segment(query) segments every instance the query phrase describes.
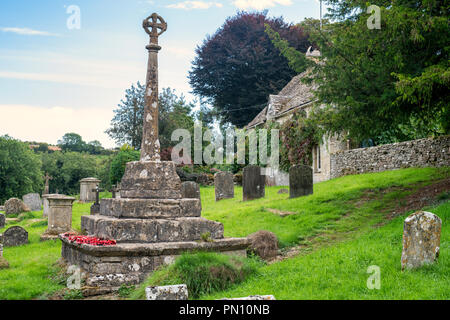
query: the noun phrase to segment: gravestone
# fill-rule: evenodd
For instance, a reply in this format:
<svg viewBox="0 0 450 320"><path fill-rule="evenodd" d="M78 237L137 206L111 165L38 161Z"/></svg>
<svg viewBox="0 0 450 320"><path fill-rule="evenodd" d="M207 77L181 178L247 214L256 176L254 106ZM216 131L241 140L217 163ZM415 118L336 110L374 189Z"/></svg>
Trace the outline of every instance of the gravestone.
<svg viewBox="0 0 450 320"><path fill-rule="evenodd" d="M59 234L73 231L72 230L72 206L75 198L62 195L55 195L55 196L46 197L49 202L48 227L46 231L41 237L41 241L44 241L53 239L57 239Z"/></svg>
<svg viewBox="0 0 450 320"><path fill-rule="evenodd" d="M9 268L9 263L3 256L3 244L0 243L0 271L1 269L5 269Z"/></svg>
<svg viewBox="0 0 450 320"><path fill-rule="evenodd" d="M28 232L23 228L19 226L15 226L7 229L3 234L3 245L6 247L12 247L24 245L28 243Z"/></svg>
<svg viewBox="0 0 450 320"><path fill-rule="evenodd" d="M49 180L53 180L53 177L49 176L49 175L47 172L46 174L43 178L45 182L44 188L43 195L45 195L49 194Z"/></svg>
<svg viewBox="0 0 450 320"><path fill-rule="evenodd" d="M92 190L96 194L96 198L95 203L91 206L90 210L90 214L92 215L99 214L100 212L100 201L99 194L104 190L102 189L101 189L97 186L96 188Z"/></svg>
<svg viewBox="0 0 450 320"><path fill-rule="evenodd" d="M181 186L182 198L189 199L201 199L200 190L200 189L199 185L195 182L187 181L188 182L183 182Z"/></svg>
<svg viewBox="0 0 450 320"><path fill-rule="evenodd" d="M6 217L5 215L0 213L0 229L5 227L6 223Z"/></svg>
<svg viewBox="0 0 450 320"><path fill-rule="evenodd" d="M214 175L215 197L216 201L219 201L225 199L229 199L234 198L234 177L232 173L228 172L219 172Z"/></svg>
<svg viewBox="0 0 450 320"><path fill-rule="evenodd" d="M37 193L31 193L23 196L23 201L25 205L29 207L31 211L40 211L42 208L42 202L39 194Z"/></svg>
<svg viewBox="0 0 450 320"><path fill-rule="evenodd" d="M159 286L147 287L145 291L146 293L146 300L188 300L188 291L187 287L184 283L183 285Z"/></svg>
<svg viewBox="0 0 450 320"><path fill-rule="evenodd" d="M429 212L421 211L413 214L404 220L403 247L401 262L402 270L409 269L418 268L426 264L433 264L439 257L442 220L437 216Z"/></svg>
<svg viewBox="0 0 450 320"><path fill-rule="evenodd" d="M265 176L261 174L261 168L257 166L246 166L243 171L243 201L247 201L262 198L265 196Z"/></svg>
<svg viewBox="0 0 450 320"><path fill-rule="evenodd" d="M106 240L116 240L113 246L100 246L73 243L66 237L59 235L62 242L62 259L69 265L79 265L85 275L85 284L90 288L90 292L112 290L123 285L139 284L146 279L148 275L160 267L174 262L176 257L186 252L211 251L241 255L245 255L249 240L245 238L224 238L223 224L202 218L200 199L182 197L181 180L176 171L176 164L171 161L161 161L158 122L159 107L158 78L158 52L162 49L158 44L158 38L167 28L165 21L155 13L143 21L144 30L150 35L150 43L146 47L149 53L146 83L141 152L140 161L127 163L123 177L120 183L120 199L101 199L100 204L100 215L85 215L81 217L81 227L83 234ZM210 234L209 241L202 241L205 234Z"/></svg>
<svg viewBox="0 0 450 320"><path fill-rule="evenodd" d="M90 177L92 178L85 178L81 180L80 181L80 202L86 203L87 202L94 202L96 199L96 194L94 190L98 187L101 181L98 179L94 178Z"/></svg>
<svg viewBox="0 0 450 320"><path fill-rule="evenodd" d="M20 200L16 198L12 198L5 202L5 214L7 215L14 214L18 214L24 212L29 212L30 210L31 209L27 206Z"/></svg>
<svg viewBox="0 0 450 320"><path fill-rule="evenodd" d="M308 195L313 194L313 171L311 167L303 165L295 165L290 168L289 174L290 194L290 198L295 198Z"/></svg>
<svg viewBox="0 0 450 320"><path fill-rule="evenodd" d="M49 210L50 210L48 198L50 197L61 196L63 195L57 194L45 194L42 196L43 202L43 217L48 217Z"/></svg>

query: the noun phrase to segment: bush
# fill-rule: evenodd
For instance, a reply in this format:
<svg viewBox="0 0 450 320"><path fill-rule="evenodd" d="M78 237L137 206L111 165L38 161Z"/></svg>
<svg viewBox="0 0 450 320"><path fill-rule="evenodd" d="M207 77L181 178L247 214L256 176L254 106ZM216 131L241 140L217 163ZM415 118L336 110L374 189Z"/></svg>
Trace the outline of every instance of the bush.
<svg viewBox="0 0 450 320"><path fill-rule="evenodd" d="M15 197L21 198L24 194L35 192L40 192L43 188L43 181L41 169L41 162L38 156L29 148L27 144L23 143L8 136L2 136L0 139L0 203L2 203L10 198Z"/></svg>
<svg viewBox="0 0 450 320"><path fill-rule="evenodd" d="M145 288L149 286L160 286L182 284L186 284L188 288L190 298L198 298L202 295L209 294L218 291L222 291L245 280L249 276L257 273L258 268L262 263L254 258L250 259L245 257L231 256L214 253L199 252L194 254L184 254L177 258L174 264L154 272L129 298L134 300L145 299Z"/></svg>
<svg viewBox="0 0 450 320"><path fill-rule="evenodd" d="M126 163L134 161L138 161L140 158L140 152L133 149L127 148L122 148L119 152L114 158L111 163L110 180L112 185L116 184L120 182L125 172Z"/></svg>

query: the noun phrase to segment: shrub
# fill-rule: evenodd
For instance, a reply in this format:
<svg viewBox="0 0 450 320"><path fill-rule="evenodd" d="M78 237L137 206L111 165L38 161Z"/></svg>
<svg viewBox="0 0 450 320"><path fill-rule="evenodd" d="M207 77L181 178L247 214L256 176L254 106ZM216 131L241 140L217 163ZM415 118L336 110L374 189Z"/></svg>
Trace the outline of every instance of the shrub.
<svg viewBox="0 0 450 320"><path fill-rule="evenodd" d="M218 291L222 291L245 280L249 276L257 273L258 268L262 263L256 259L250 259L245 257L231 256L214 253L199 252L194 254L184 254L177 258L174 264L154 272L130 297L132 299L145 299L145 288L149 286L160 286L180 284L186 284L188 288L190 298L195 298Z"/></svg>

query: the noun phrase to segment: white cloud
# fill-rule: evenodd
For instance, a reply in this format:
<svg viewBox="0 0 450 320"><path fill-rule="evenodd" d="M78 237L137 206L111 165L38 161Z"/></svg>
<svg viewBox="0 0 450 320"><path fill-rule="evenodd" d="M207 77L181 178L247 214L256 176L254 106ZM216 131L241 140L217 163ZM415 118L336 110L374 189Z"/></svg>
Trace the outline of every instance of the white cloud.
<svg viewBox="0 0 450 320"><path fill-rule="evenodd" d="M185 10L200 9L208 9L212 7L222 8L223 4L216 2L195 1L183 1L185 2L180 2L175 4L167 5L167 8L181 9Z"/></svg>
<svg viewBox="0 0 450 320"><path fill-rule="evenodd" d="M108 128L113 117L113 109L91 107L77 108L70 108L57 106L50 108L44 108L39 106L25 105L0 105L0 117L2 124L0 127L0 135L8 134L14 138L24 141L31 141L46 142L52 144L56 144L59 139L66 133L71 132L75 132L81 135L86 142L95 140L99 140L104 147L110 148L116 145L104 132Z"/></svg>
<svg viewBox="0 0 450 320"><path fill-rule="evenodd" d="M288 6L293 4L293 0L234 0L233 3L236 7L242 10L252 9L261 10L265 9L279 5Z"/></svg>
<svg viewBox="0 0 450 320"><path fill-rule="evenodd" d="M0 28L0 29L2 32L13 33L21 35L36 36L60 36L59 34L55 34L44 31L40 31L27 28L5 27L7 28Z"/></svg>

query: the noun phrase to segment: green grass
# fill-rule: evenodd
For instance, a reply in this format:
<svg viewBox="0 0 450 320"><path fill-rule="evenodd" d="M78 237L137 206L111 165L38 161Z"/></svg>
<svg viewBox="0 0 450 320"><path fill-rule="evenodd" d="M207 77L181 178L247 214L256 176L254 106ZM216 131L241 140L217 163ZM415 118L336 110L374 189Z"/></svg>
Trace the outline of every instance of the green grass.
<svg viewBox="0 0 450 320"><path fill-rule="evenodd" d="M449 169L418 168L379 173L344 177L314 185L314 195L295 199L288 199L288 195L277 193L280 187L266 188L266 198L242 203L242 188L236 188L236 198L214 202L214 188L201 188L203 217L224 223L226 237L243 237L259 230L269 230L277 235L284 250L299 244L306 245L299 257L259 268L259 276L254 276L229 290L209 296L201 295L201 299L244 296L252 294L273 294L279 299L408 299L449 298L449 253L448 204L437 208L435 212L445 221L442 235L441 256L438 264L413 272L400 272L401 237L403 216L378 229L373 227L385 221L385 215L391 212L404 202L404 198L420 187L449 176ZM4 249L4 256L10 263L10 269L0 270L0 299L42 299L65 287L63 279L58 279L55 264L61 256L61 245L59 241L40 242L39 237L47 229L46 222L32 220L43 217L41 212L24 215L24 220L7 226L19 225L25 227L29 234L30 243L26 246ZM370 291L364 286L369 275L365 272L370 265L381 266L382 286L381 290ZM75 203L73 207L73 228L80 230L81 216L89 214L90 204ZM265 210L269 208L294 212L299 214L282 218ZM448 201L448 192L438 196L440 201ZM101 197L110 197L110 193L102 193Z"/></svg>

